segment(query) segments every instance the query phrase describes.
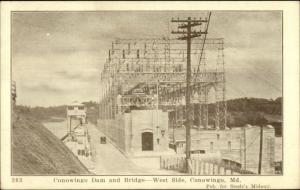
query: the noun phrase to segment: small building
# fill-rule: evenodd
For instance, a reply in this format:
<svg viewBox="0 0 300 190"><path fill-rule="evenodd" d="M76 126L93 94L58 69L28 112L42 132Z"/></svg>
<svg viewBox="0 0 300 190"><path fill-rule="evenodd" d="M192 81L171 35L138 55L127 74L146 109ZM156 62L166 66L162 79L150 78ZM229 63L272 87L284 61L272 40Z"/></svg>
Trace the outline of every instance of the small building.
<svg viewBox="0 0 300 190"><path fill-rule="evenodd" d="M81 122L85 123L86 119L86 117L87 107L83 104L80 103L76 101L75 100L72 104L68 105L67 106L67 117L70 118L74 119L81 120Z"/></svg>
<svg viewBox="0 0 300 190"><path fill-rule="evenodd" d="M219 153L222 160L230 163L240 167L240 169L250 171L254 173L258 173L259 152L260 146L260 127L256 126L246 125L248 126L222 130L215 130L201 129L203 130L192 129L191 136L191 153L200 154L204 154ZM268 125L263 127L262 168L261 174L275 174L275 169L274 165L275 159L275 131L272 126ZM186 146L185 139L185 128L175 129L174 134L174 143L177 154L184 154Z"/></svg>
<svg viewBox="0 0 300 190"><path fill-rule="evenodd" d="M169 151L168 122L168 113L161 110L153 109L155 110L131 110L130 112L116 115L115 119L103 120L99 120L98 125L105 135L114 142L122 152L129 156L152 155L159 155Z"/></svg>

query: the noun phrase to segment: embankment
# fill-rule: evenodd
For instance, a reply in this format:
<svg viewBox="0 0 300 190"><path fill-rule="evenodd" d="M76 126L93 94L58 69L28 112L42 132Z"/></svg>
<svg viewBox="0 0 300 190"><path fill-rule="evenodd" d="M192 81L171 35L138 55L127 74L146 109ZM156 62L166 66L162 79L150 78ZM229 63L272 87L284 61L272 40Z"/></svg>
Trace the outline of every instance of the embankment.
<svg viewBox="0 0 300 190"><path fill-rule="evenodd" d="M70 175L87 174L91 174L86 168L60 140L56 137L49 131L43 125L26 114L19 113L16 111L12 117L13 122L12 131L12 175L63 175L65 174Z"/></svg>

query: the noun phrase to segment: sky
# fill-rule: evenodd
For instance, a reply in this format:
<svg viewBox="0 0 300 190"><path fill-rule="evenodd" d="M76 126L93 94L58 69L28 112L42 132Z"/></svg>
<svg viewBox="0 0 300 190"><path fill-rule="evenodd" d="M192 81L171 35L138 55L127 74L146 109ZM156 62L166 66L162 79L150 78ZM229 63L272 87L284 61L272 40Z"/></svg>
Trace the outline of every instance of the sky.
<svg viewBox="0 0 300 190"><path fill-rule="evenodd" d="M81 101L99 101L100 83L100 74L105 61L108 55L108 50L111 46L111 42L118 38L145 38L170 36L170 28L174 27L170 24L171 17L178 18L197 17L204 16L207 12L197 11L97 11L92 12L23 12L13 13L12 22L12 76L17 84L17 104L33 106L51 106L68 104L76 100ZM252 11L226 12L217 11L212 13L207 38L224 38L225 44L225 53L227 99L246 97L250 97L274 99L282 95L282 24L281 12L277 11L256 12Z"/></svg>

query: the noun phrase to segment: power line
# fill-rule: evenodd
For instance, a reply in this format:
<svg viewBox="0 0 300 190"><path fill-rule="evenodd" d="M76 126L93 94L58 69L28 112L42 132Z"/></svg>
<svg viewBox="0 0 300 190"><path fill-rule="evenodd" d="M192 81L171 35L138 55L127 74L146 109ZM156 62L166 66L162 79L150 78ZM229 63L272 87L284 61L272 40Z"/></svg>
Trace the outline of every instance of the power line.
<svg viewBox="0 0 300 190"><path fill-rule="evenodd" d="M178 29L177 31L172 31L172 34L180 34L182 35L176 39L182 40L186 40L187 42L187 59L186 86L186 94L185 98L186 104L186 169L188 172L188 161L190 160L191 138L191 120L192 122L191 113L190 94L191 88L190 90L191 74L191 39L197 37L202 36L200 35L205 34L206 37L208 27L207 25L206 31L199 31L193 30L192 32L192 27L199 26L203 24L201 23L209 23L209 18L208 19L191 19L191 17L187 17L189 18L185 20L179 18L176 20L172 18L172 22L182 23L183 24L179 24ZM210 17L211 13L210 12L209 16Z"/></svg>
<svg viewBox="0 0 300 190"><path fill-rule="evenodd" d="M194 82L196 82L199 71L200 66L203 54L203 52L205 44L206 38L208 31L209 24L211 15L211 12L209 12L208 19L206 27L206 30L204 35L204 39L202 45L201 51L200 53L200 57L197 70L195 77Z"/></svg>

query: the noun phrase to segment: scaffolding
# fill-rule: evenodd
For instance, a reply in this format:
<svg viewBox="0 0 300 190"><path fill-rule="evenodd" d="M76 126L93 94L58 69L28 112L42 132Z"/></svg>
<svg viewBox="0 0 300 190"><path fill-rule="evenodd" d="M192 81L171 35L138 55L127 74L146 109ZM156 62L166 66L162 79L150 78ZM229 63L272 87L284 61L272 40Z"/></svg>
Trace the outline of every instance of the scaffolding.
<svg viewBox="0 0 300 190"><path fill-rule="evenodd" d="M108 52L108 57L104 65L101 75L100 114L100 119L114 119L117 114L122 114L133 109L161 109L169 112L171 125L176 126L184 124L185 118L185 113L186 64L187 54L186 43L180 40L167 38L150 38L148 39L118 39L113 42ZM224 50L224 42L222 38L201 39L195 38L191 46L191 67L192 71L191 78L191 101L193 108L192 113L195 127L216 128L225 129L226 125L226 98ZM205 43L205 47L201 49L202 44ZM200 57L202 49L203 50L201 58Z"/></svg>

